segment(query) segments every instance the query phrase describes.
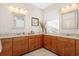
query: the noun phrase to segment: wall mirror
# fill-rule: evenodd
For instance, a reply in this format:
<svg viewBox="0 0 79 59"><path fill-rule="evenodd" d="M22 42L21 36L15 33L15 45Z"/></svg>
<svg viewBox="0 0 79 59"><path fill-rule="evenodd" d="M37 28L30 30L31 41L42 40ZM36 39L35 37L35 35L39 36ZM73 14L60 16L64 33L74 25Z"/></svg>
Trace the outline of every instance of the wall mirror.
<svg viewBox="0 0 79 59"><path fill-rule="evenodd" d="M62 20L61 18L62 25L61 23L62 29L77 29L78 27L77 23L78 25L77 20L77 11L75 10L76 11L67 12L69 13L62 14Z"/></svg>
<svg viewBox="0 0 79 59"><path fill-rule="evenodd" d="M21 14L19 14L13 13L14 23L14 28L25 28L25 15Z"/></svg>

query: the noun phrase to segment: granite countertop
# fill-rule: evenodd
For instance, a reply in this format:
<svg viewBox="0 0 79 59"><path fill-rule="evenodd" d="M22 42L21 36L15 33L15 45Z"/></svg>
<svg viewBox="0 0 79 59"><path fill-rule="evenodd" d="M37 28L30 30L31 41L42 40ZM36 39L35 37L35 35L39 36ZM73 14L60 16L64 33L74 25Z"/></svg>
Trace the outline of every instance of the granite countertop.
<svg viewBox="0 0 79 59"><path fill-rule="evenodd" d="M59 37L70 38L75 39L79 39L79 36L73 35L69 35L69 36L61 34L43 34L46 35L55 36Z"/></svg>
<svg viewBox="0 0 79 59"><path fill-rule="evenodd" d="M0 36L0 39L7 38L19 37L28 36L38 35L42 35L42 34L43 33L37 33L35 34L27 34L15 35L10 35ZM69 38L75 39L79 39L79 36L73 35L69 35L69 36L61 34L50 34L47 33L43 34L43 35L47 35L60 37Z"/></svg>
<svg viewBox="0 0 79 59"><path fill-rule="evenodd" d="M0 36L0 39L7 38L19 37L28 36L39 35L41 35L41 33L39 34L26 34L14 35L6 35Z"/></svg>

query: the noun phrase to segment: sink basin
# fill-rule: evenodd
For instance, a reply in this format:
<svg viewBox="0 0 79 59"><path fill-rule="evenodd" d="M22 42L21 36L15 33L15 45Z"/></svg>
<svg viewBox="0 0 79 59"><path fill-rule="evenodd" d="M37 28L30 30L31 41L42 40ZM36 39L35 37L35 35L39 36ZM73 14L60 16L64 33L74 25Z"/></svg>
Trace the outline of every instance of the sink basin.
<svg viewBox="0 0 79 59"><path fill-rule="evenodd" d="M65 36L68 36L79 37L79 34L65 34Z"/></svg>

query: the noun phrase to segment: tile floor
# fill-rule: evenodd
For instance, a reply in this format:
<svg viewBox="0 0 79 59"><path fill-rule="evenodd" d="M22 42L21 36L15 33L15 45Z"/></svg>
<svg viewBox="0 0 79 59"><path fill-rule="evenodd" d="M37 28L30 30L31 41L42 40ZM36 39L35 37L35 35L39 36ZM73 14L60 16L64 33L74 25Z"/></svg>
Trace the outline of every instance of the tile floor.
<svg viewBox="0 0 79 59"><path fill-rule="evenodd" d="M24 55L22 56L57 56L57 55L43 48L41 48L39 49L34 51Z"/></svg>

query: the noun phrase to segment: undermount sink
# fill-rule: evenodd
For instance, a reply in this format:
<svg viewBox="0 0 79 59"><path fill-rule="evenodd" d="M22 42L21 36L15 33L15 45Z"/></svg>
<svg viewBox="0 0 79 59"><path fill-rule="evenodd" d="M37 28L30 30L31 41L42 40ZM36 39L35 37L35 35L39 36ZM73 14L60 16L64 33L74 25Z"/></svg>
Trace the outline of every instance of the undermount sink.
<svg viewBox="0 0 79 59"><path fill-rule="evenodd" d="M79 37L79 34L65 34L65 36L68 36Z"/></svg>

